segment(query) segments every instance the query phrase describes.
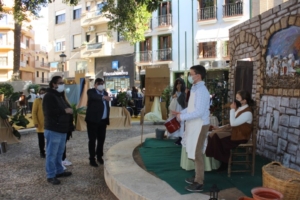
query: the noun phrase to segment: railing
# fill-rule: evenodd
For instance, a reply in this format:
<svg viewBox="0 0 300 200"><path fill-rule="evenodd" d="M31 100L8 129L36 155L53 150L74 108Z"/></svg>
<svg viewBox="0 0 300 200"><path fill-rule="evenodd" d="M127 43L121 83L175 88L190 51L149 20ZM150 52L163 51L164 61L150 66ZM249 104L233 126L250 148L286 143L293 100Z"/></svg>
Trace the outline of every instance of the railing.
<svg viewBox="0 0 300 200"><path fill-rule="evenodd" d="M137 55L140 60L138 61L143 62L152 62L152 52L150 49L149 51L145 51L137 52Z"/></svg>
<svg viewBox="0 0 300 200"><path fill-rule="evenodd" d="M101 49L103 44L101 43L94 43L92 44L87 44L87 50L100 49Z"/></svg>
<svg viewBox="0 0 300 200"><path fill-rule="evenodd" d="M94 11L91 11L86 13L86 18L92 18L102 16L103 14L102 10L98 10Z"/></svg>
<svg viewBox="0 0 300 200"><path fill-rule="evenodd" d="M205 20L216 19L217 17L217 7L215 6L210 6L212 7L207 7L199 9L198 14L198 21Z"/></svg>
<svg viewBox="0 0 300 200"><path fill-rule="evenodd" d="M148 23L148 27L150 27L147 29L152 30L152 19L150 19Z"/></svg>
<svg viewBox="0 0 300 200"><path fill-rule="evenodd" d="M48 78L35 78L37 84L38 83L49 83L50 81L50 79Z"/></svg>
<svg viewBox="0 0 300 200"><path fill-rule="evenodd" d="M172 24L172 15L170 14L166 14L168 15L162 15L158 17L157 18L158 25L157 25L158 27L163 26L171 26Z"/></svg>
<svg viewBox="0 0 300 200"><path fill-rule="evenodd" d="M50 64L48 63L42 63L41 61L40 66L41 67L43 67L50 68Z"/></svg>
<svg viewBox="0 0 300 200"><path fill-rule="evenodd" d="M215 58L216 56L216 46L214 45L207 44L203 43L202 45L198 46L198 58Z"/></svg>
<svg viewBox="0 0 300 200"><path fill-rule="evenodd" d="M241 2L237 2L239 3L234 3L223 5L223 17L229 17L234 16L243 15L243 3Z"/></svg>
<svg viewBox="0 0 300 200"><path fill-rule="evenodd" d="M20 67L26 67L26 62L24 61L20 61Z"/></svg>
<svg viewBox="0 0 300 200"><path fill-rule="evenodd" d="M157 55L158 61L163 61L172 60L172 49L170 48L166 48L168 49L163 49L157 50Z"/></svg>

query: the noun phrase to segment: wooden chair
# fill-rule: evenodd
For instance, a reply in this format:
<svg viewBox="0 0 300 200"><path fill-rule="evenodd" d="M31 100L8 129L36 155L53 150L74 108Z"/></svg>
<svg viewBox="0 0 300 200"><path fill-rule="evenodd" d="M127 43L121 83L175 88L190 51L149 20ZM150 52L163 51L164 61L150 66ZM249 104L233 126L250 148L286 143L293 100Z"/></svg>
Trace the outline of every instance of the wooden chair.
<svg viewBox="0 0 300 200"><path fill-rule="evenodd" d="M255 127L253 127L252 134L249 141L248 142L244 144L240 144L237 148L233 149L230 151L230 155L228 163L228 177L230 177L232 172L251 172L251 175L254 176L255 169L255 165L256 145L256 131L257 131ZM245 165L246 169L236 170L232 170L232 165ZM257 112L256 110L256 106L252 106L253 114L253 121L252 123L254 126L255 122L255 117ZM236 160L235 159L235 158L241 158ZM244 157L244 160L240 160L243 159Z"/></svg>
<svg viewBox="0 0 300 200"><path fill-rule="evenodd" d="M231 103L226 103L228 104L224 104L222 107L222 125L225 125L230 123L230 109L231 109L230 107Z"/></svg>

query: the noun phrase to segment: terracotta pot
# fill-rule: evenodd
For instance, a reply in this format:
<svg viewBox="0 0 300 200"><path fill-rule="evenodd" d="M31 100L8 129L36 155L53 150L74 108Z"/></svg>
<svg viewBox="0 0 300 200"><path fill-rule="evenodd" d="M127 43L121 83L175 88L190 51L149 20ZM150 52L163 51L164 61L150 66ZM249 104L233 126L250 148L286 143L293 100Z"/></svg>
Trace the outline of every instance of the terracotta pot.
<svg viewBox="0 0 300 200"><path fill-rule="evenodd" d="M0 94L0 102L3 102L4 100L4 94Z"/></svg>
<svg viewBox="0 0 300 200"><path fill-rule="evenodd" d="M254 200L282 200L283 198L283 194L273 189L261 187L256 187L258 188L253 188L251 191Z"/></svg>
<svg viewBox="0 0 300 200"><path fill-rule="evenodd" d="M247 197L240 197L239 200L253 200L253 198Z"/></svg>

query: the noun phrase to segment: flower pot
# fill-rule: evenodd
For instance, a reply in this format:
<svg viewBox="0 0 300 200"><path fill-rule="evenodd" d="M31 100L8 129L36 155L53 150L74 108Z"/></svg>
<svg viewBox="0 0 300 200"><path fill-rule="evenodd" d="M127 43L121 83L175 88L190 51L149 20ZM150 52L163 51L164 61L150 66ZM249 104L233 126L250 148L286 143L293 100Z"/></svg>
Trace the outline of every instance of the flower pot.
<svg viewBox="0 0 300 200"><path fill-rule="evenodd" d="M4 94L0 94L0 102L3 102L4 100Z"/></svg>
<svg viewBox="0 0 300 200"><path fill-rule="evenodd" d="M254 200L282 200L283 198L283 194L273 189L261 187L256 187L258 188L253 188L251 191Z"/></svg>

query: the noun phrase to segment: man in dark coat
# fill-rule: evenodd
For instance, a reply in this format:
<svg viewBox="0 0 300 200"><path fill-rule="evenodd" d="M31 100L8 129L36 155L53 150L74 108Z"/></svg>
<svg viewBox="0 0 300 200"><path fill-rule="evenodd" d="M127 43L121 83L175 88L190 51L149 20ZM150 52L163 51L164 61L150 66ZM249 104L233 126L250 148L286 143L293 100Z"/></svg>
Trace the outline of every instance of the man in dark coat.
<svg viewBox="0 0 300 200"><path fill-rule="evenodd" d="M106 135L106 128L109 123L109 115L110 111L109 102L111 99L108 94L104 89L104 80L100 78L96 78L94 85L94 88L88 90L87 93L88 98L86 116L85 120L87 125L87 129L89 141L88 143L89 151L89 155L90 165L94 167L98 167L98 164L96 163L95 156L97 156L97 160L100 164L104 163L102 156L103 156L103 148ZM97 146L95 149L96 143L97 140Z"/></svg>

